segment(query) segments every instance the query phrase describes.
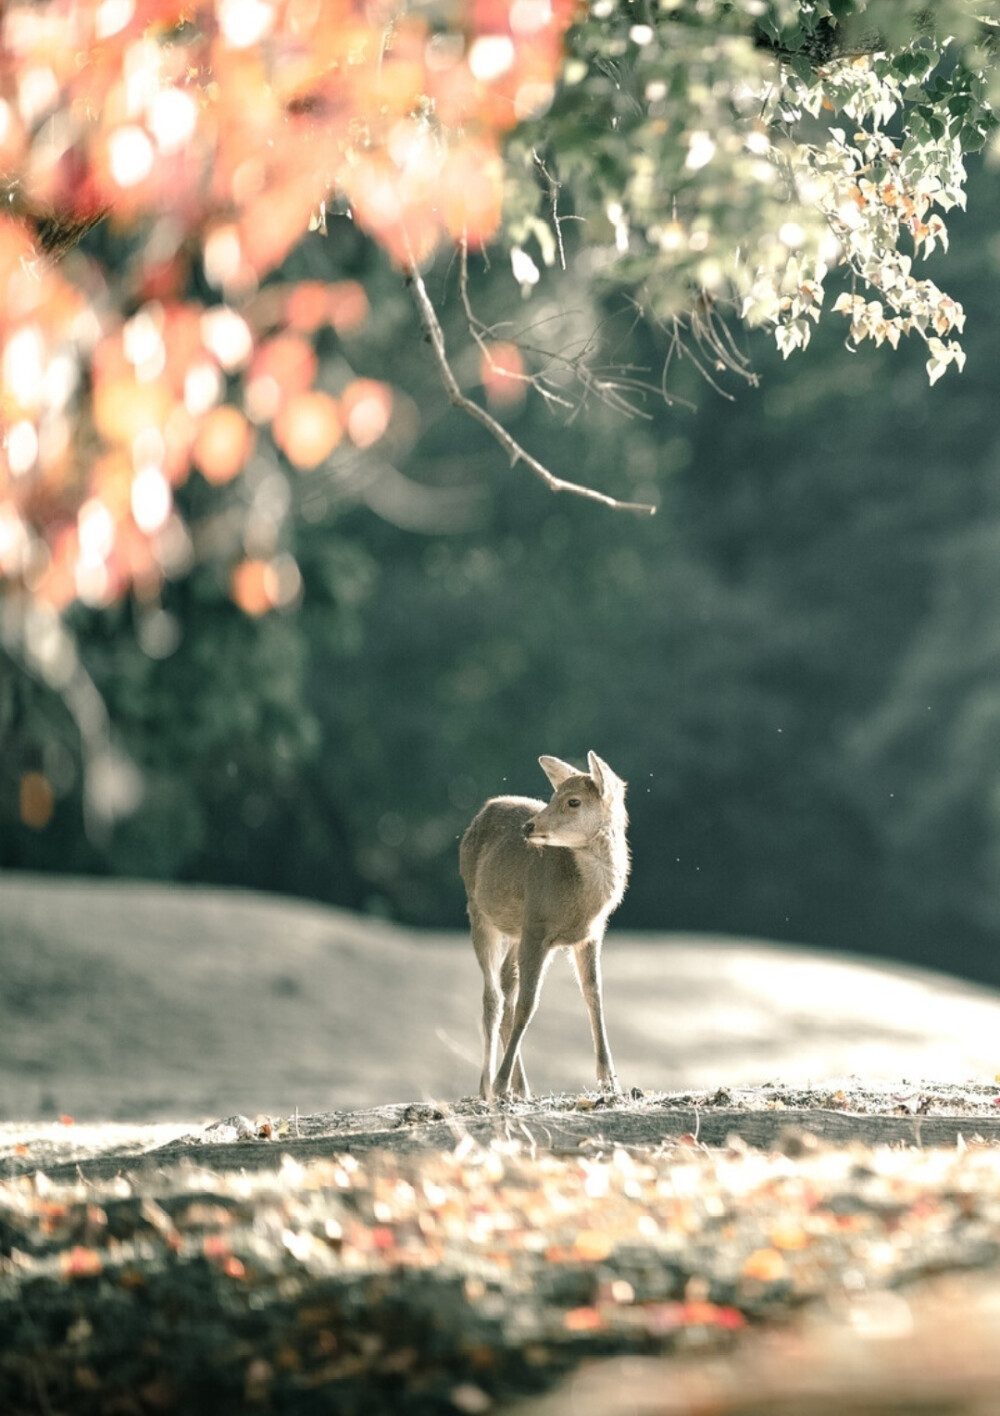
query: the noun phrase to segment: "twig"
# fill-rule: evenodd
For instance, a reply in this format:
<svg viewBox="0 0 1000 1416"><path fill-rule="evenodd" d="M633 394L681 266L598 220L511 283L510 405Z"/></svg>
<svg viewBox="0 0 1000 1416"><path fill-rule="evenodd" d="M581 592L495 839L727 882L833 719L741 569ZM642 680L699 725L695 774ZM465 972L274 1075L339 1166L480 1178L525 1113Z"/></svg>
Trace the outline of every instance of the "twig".
<svg viewBox="0 0 1000 1416"><path fill-rule="evenodd" d="M566 261L561 229L561 220L558 211L558 203L561 183L554 178L546 167L537 150L532 149L532 157L547 185L552 211L552 220L555 231L561 270L566 271Z"/></svg>
<svg viewBox="0 0 1000 1416"><path fill-rule="evenodd" d="M442 381L451 402L483 426L509 455L512 467L520 461L553 492L568 492L600 503L614 509L649 515L655 514L656 508L652 504L622 501L591 488L558 477L524 449L510 433L492 415L462 392L448 359L443 331L418 268L411 262L407 273L411 290L438 366Z"/></svg>
<svg viewBox="0 0 1000 1416"><path fill-rule="evenodd" d="M667 395L667 380L671 362L676 352L679 360L682 356L680 336L676 320L673 325L670 342L661 371L661 385L664 399Z"/></svg>
<svg viewBox="0 0 1000 1416"><path fill-rule="evenodd" d="M587 360L602 328L613 316L593 330L576 352L555 351L527 343L523 337L526 332L559 318L562 314L546 315L521 328L519 332L506 335L522 353L534 355L567 371L579 382L582 391L575 404L550 386L555 378L548 367L533 374L506 369L495 361L489 343L513 325L507 321L488 326L478 317L472 307L468 287L467 243L462 240L459 244L460 258L459 291L470 334L493 371L500 377L531 385L547 403L569 410L567 425L571 424L592 395L620 415L651 420L653 415L629 399L628 392L640 396L647 393L660 394L661 390L652 383L634 376L646 372L644 368L628 365L593 366ZM678 401L693 409L691 404L664 391L662 396L669 406ZM638 311L632 328L640 317Z"/></svg>
<svg viewBox="0 0 1000 1416"><path fill-rule="evenodd" d="M468 291L467 242L463 239L458 246L460 260L459 289L469 331L491 369L500 376L519 382L531 384L546 401L556 403L565 408L573 407L568 400L545 387L540 381L541 375L535 376L506 369L496 363L486 336L495 336L496 326L489 330L478 318L472 309Z"/></svg>

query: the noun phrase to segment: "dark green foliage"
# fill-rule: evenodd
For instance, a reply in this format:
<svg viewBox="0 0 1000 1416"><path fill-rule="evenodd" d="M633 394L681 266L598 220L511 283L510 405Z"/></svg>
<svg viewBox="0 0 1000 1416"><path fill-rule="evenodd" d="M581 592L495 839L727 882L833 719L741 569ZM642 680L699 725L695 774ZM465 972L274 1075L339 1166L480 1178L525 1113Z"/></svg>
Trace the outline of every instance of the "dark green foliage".
<svg viewBox="0 0 1000 1416"><path fill-rule="evenodd" d="M970 311L968 369L928 391L920 350L845 352L837 325L821 328L810 351L784 366L761 337L751 347L764 386L727 403L693 378L687 361L670 375L674 392L697 395L697 414L646 399L648 418L619 419L596 406L565 426L534 397L504 420L554 471L625 497L661 489L662 514L647 523L549 492L503 459L481 430L444 408L437 377L392 273L364 271L376 298L370 330L349 352L356 372L386 378L411 395L424 420L416 443L400 438L380 455L399 473L439 492L458 529L416 534L372 513L373 480L348 496L334 475L294 478L292 542L307 590L299 611L255 621L239 615L211 570L171 588L165 604L184 629L177 651L150 660L133 637L127 608L77 621L85 659L110 707L119 737L146 775L143 805L105 841L84 836L72 729L64 709L5 662L0 667L0 864L234 882L382 910L425 925L462 922L455 841L482 798L497 792L544 793L539 752L580 759L593 747L630 781L635 869L621 924L752 933L914 958L996 981L997 744L997 531L990 310L999 293L989 244L999 218L990 176L974 176L969 221L954 223L950 281ZM505 268L474 279L476 309L486 321L544 321L546 282L526 307ZM612 301L604 340L621 362L650 367L655 384L665 350ZM16 819L19 775L41 765L62 794L48 829L32 833ZM468 344L451 274L432 281L453 352ZM309 273L328 271L343 244L314 246ZM358 242L340 275L372 259ZM600 318L582 304L578 327L589 334Z"/></svg>

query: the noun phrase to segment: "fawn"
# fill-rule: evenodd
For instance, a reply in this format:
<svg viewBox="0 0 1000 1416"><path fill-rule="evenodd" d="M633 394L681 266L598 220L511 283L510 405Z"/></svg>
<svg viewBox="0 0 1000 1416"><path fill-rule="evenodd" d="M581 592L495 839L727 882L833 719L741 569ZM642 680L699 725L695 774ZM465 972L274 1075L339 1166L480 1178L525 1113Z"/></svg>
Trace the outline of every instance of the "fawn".
<svg viewBox="0 0 1000 1416"><path fill-rule="evenodd" d="M554 790L551 802L505 795L487 800L466 831L460 844L460 870L466 888L473 943L484 978L483 1005L484 1059L479 1094L488 1100L512 1094L530 1096L520 1051L524 1033L536 1010L544 973L556 948L570 949L589 1014L600 1087L620 1092L605 1028L600 962L600 952L608 918L624 896L630 863L626 833L625 782L591 750L586 774L552 755L538 759ZM498 1040L505 1050L497 1070Z"/></svg>

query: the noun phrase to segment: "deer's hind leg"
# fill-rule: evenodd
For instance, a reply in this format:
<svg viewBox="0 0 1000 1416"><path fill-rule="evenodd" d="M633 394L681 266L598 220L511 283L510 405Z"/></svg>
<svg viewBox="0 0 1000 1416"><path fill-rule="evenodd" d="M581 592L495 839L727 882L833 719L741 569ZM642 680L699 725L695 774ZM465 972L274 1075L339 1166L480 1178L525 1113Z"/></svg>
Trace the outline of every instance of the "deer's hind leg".
<svg viewBox="0 0 1000 1416"><path fill-rule="evenodd" d="M500 1039L504 1052L508 1046L513 1026L518 994L519 979L517 956L519 940L515 939L510 942L501 969L501 984L503 996L503 1014L500 1032ZM531 1094L522 1060L519 1051L511 1076L511 1093L530 1100Z"/></svg>
<svg viewBox="0 0 1000 1416"><path fill-rule="evenodd" d="M536 1010L542 982L552 952L542 932L525 930L517 949L518 991L510 1034L499 1069L494 1080L494 1090L502 1097L512 1091L512 1081L519 1058L522 1037Z"/></svg>
<svg viewBox="0 0 1000 1416"><path fill-rule="evenodd" d="M501 977L505 946L504 936L470 902L469 911L473 946L483 974L483 1063L479 1091L481 1097L491 1101L493 1094L493 1081L497 1067L498 1048L504 1005Z"/></svg>

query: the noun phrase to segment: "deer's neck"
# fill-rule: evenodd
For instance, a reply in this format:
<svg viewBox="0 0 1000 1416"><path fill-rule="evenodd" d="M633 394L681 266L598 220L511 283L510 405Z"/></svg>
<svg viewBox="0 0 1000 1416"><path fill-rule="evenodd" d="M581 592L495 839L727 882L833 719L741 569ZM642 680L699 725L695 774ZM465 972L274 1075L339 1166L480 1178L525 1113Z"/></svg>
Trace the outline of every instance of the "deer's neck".
<svg viewBox="0 0 1000 1416"><path fill-rule="evenodd" d="M624 828L609 827L592 838L586 847L575 852L578 864L585 877L597 890L608 912L617 907L623 896L630 868L630 856Z"/></svg>

